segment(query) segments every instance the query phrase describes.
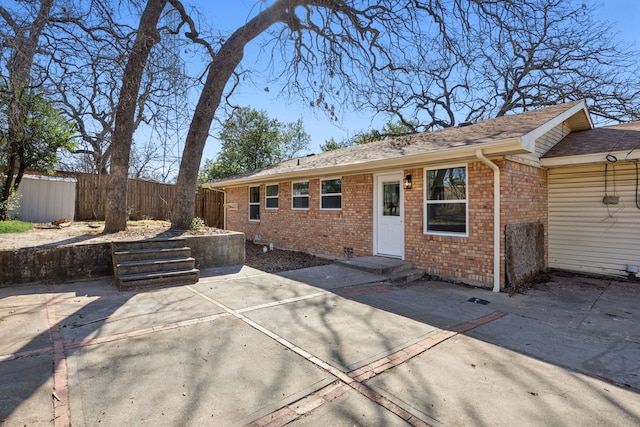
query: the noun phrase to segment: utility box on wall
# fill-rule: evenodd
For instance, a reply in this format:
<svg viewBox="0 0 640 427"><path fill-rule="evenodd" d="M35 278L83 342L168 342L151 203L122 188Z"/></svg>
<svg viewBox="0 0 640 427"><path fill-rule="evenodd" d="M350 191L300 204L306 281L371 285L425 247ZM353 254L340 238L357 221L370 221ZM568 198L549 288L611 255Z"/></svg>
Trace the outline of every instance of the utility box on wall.
<svg viewBox="0 0 640 427"><path fill-rule="evenodd" d="M10 211L10 217L17 217L23 221L39 223L44 223L64 219L70 222L74 220L76 191L76 178L71 178L55 177L35 175L25 175L22 179L18 190L19 206L17 209Z"/></svg>

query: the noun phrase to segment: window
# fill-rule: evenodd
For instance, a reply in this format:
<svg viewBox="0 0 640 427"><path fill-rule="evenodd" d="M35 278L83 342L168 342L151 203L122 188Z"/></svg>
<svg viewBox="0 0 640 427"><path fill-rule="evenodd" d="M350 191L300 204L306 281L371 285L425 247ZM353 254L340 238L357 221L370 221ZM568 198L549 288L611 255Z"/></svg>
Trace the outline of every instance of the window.
<svg viewBox="0 0 640 427"><path fill-rule="evenodd" d="M249 188L249 221L260 221L260 186L253 186Z"/></svg>
<svg viewBox="0 0 640 427"><path fill-rule="evenodd" d="M432 234L467 234L467 193L466 166L441 169L425 170L425 233Z"/></svg>
<svg viewBox="0 0 640 427"><path fill-rule="evenodd" d="M340 178L336 179L321 180L321 209L332 210L340 210L341 208L342 195L341 188L341 179Z"/></svg>
<svg viewBox="0 0 640 427"><path fill-rule="evenodd" d="M266 185L266 209L278 209L278 203L279 187L276 183L276 185Z"/></svg>
<svg viewBox="0 0 640 427"><path fill-rule="evenodd" d="M303 182L294 182L292 189L292 209L309 209L309 181Z"/></svg>
<svg viewBox="0 0 640 427"><path fill-rule="evenodd" d="M387 216L400 216L400 181L391 181L382 183L383 191L383 200L382 215L386 217Z"/></svg>

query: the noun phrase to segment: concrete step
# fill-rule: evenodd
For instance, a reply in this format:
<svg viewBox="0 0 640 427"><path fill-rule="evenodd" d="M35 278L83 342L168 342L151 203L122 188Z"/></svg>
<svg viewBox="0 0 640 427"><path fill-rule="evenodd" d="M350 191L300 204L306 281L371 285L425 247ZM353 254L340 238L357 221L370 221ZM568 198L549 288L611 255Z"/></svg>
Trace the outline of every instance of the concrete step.
<svg viewBox="0 0 640 427"><path fill-rule="evenodd" d="M397 284L408 283L422 278L426 274L424 270L414 268L412 263L398 259L376 256L364 256L366 257L350 258L337 260L336 263L355 269L383 276L385 277L387 282Z"/></svg>
<svg viewBox="0 0 640 427"><path fill-rule="evenodd" d="M178 238L170 238L164 239L158 238L141 240L121 241L113 242L112 245L113 250L119 252L146 249L159 249L178 248L187 246L185 238L176 237Z"/></svg>
<svg viewBox="0 0 640 427"><path fill-rule="evenodd" d="M359 270L381 275L389 275L412 269L413 267L412 263L398 259L378 256L367 256L363 257L339 259L336 263L350 267Z"/></svg>
<svg viewBox="0 0 640 427"><path fill-rule="evenodd" d="M181 285L197 283L199 279L199 270L195 268L195 260L191 255L191 250L186 244L186 238L177 238L161 239L155 239L112 242L112 251L113 269L117 287L122 290L136 289L154 286L156 287Z"/></svg>
<svg viewBox="0 0 640 427"><path fill-rule="evenodd" d="M186 258L190 256L192 250L188 247L184 246L182 247L168 248L136 249L123 250L119 248L114 251L114 255L118 263L140 260L158 260L165 259Z"/></svg>
<svg viewBox="0 0 640 427"><path fill-rule="evenodd" d="M421 279L425 274L425 270L412 268L412 269L405 270L398 272L392 273L386 276L389 282L396 284L402 284L407 283Z"/></svg>
<svg viewBox="0 0 640 427"><path fill-rule="evenodd" d="M118 260L117 265L119 276L139 273L154 272L176 270L192 270L195 266L195 259L192 257L179 257L181 258L153 259L147 259L121 262Z"/></svg>
<svg viewBox="0 0 640 427"><path fill-rule="evenodd" d="M159 287L183 285L196 284L199 280L199 270L194 268L189 270L174 270L145 273L139 273L120 275L117 280L117 285L119 290L131 290L150 287Z"/></svg>

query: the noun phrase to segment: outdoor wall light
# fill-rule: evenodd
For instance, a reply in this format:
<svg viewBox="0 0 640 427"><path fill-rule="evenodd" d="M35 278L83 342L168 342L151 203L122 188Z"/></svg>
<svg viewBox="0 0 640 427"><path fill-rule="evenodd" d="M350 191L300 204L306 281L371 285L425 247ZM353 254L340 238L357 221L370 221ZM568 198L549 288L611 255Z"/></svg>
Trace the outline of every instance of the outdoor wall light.
<svg viewBox="0 0 640 427"><path fill-rule="evenodd" d="M403 188L406 189L411 189L412 187L412 176L411 174L407 174L405 178L403 180Z"/></svg>

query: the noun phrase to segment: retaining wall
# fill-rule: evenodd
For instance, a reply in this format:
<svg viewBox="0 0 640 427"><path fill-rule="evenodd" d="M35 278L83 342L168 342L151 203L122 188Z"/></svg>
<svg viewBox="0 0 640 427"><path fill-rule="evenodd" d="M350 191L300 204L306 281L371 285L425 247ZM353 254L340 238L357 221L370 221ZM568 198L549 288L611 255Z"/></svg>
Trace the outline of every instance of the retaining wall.
<svg viewBox="0 0 640 427"><path fill-rule="evenodd" d="M113 275L113 270L111 256L111 242L101 243L70 245L47 249L27 248L10 251L0 251L0 287L5 287L38 282L55 284L64 281L85 279ZM243 233L232 232L227 234L200 236L182 236L187 239L187 244L191 249L197 268L217 267L243 264L245 260L245 238Z"/></svg>

